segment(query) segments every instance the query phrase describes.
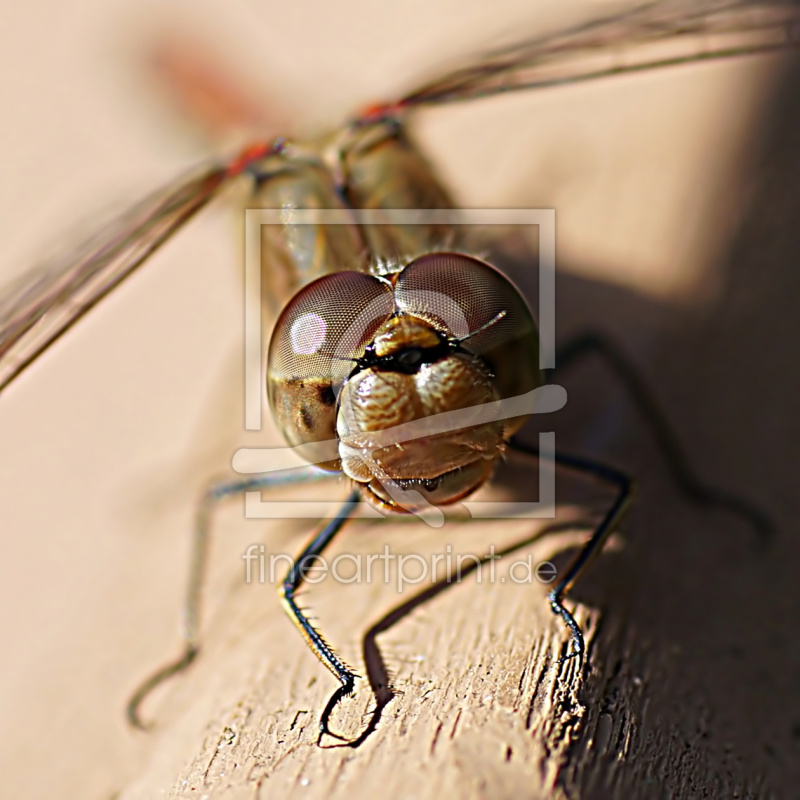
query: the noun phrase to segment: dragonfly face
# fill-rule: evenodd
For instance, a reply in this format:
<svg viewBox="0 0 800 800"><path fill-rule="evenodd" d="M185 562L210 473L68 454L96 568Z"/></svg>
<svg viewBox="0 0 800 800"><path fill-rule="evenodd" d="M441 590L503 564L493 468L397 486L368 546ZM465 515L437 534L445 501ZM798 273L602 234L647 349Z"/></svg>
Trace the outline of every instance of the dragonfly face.
<svg viewBox="0 0 800 800"><path fill-rule="evenodd" d="M538 339L531 311L512 283L489 264L461 253L435 253L412 259L407 265L383 275L346 271L325 276L308 285L289 303L276 324L269 350L267 376L269 402L276 420L290 445L303 445L304 455L328 469L339 469L363 487L366 497L378 507L403 510L390 487L418 491L426 501L436 505L451 503L477 489L489 476L507 438L522 426L524 417L470 425L469 418L479 406L529 392L539 384ZM427 432L423 421L408 440L396 440L400 427L452 410L465 412L451 431ZM334 453L330 445L339 440Z"/></svg>

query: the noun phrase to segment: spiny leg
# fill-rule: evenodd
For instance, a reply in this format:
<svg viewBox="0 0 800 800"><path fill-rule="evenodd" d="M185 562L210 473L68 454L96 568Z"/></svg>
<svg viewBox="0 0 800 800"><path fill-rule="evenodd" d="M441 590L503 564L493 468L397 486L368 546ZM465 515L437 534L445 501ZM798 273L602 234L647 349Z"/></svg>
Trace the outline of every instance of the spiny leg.
<svg viewBox="0 0 800 800"><path fill-rule="evenodd" d="M610 366L628 393L650 429L676 483L682 492L694 502L705 505L715 505L747 520L756 531L762 544L767 545L774 534L774 526L766 514L754 504L728 491L709 485L696 475L674 430L633 362L609 340L594 333L588 333L574 339L556 351L556 368L551 372L558 374L583 357L593 353L603 358Z"/></svg>
<svg viewBox="0 0 800 800"><path fill-rule="evenodd" d="M616 529L629 509L632 500L634 484L632 479L620 471L610 466L591 460L556 452L551 455L542 454L537 447L527 445L516 439L511 439L510 446L520 452L538 457L551 459L555 463L574 470L586 473L616 488L617 496L600 523L582 547L562 578L548 596L552 612L561 618L571 633L572 650L559 661L563 661L576 657L582 662L585 650L584 637L579 625L573 615L563 604L564 598L591 561L601 550L610 533Z"/></svg>
<svg viewBox="0 0 800 800"><path fill-rule="evenodd" d="M195 659L199 651L199 617L202 589L206 573L211 515L216 504L223 499L247 492L273 488L280 485L329 478L331 473L324 473L306 468L284 473L272 473L247 479L238 479L212 484L203 494L198 504L194 529L189 577L183 610L182 653L177 659L161 668L142 683L129 700L125 713L130 724L141 729L145 728L139 712L140 706L149 694L162 683L174 675L186 669Z"/></svg>
<svg viewBox="0 0 800 800"><path fill-rule="evenodd" d="M320 717L318 745L323 735L328 735L341 741L345 738L330 731L328 723L331 714L340 700L352 693L357 676L335 652L297 604L295 600L296 593L315 561L354 513L360 500L360 490L354 489L337 514L309 543L294 562L281 584L280 591L282 602L312 651L340 682L340 686L332 696Z"/></svg>
<svg viewBox="0 0 800 800"><path fill-rule="evenodd" d="M551 372L558 374L584 356L594 353L605 359L621 382L651 429L673 477L680 489L694 502L719 506L747 519L757 531L762 542L766 543L773 536L773 525L766 515L754 505L731 493L706 484L696 476L682 447L667 418L639 374L635 365L611 341L590 332L575 339L558 349L556 356L557 368ZM601 523L583 547L563 578L549 596L552 611L561 617L570 630L574 648L565 658L582 657L585 649L582 632L574 617L563 605L563 599L593 557L602 549L602 545L627 512L632 498L633 481L619 470L592 460L555 453L553 460L565 466L594 475L617 488L617 497ZM512 446L524 452L539 455L538 450L514 440Z"/></svg>

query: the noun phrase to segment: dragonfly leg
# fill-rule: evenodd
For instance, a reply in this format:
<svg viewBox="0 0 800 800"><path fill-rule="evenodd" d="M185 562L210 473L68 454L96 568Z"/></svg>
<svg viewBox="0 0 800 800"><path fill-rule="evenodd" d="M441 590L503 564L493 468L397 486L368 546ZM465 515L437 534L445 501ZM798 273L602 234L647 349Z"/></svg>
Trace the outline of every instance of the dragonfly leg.
<svg viewBox="0 0 800 800"><path fill-rule="evenodd" d="M341 684L326 706L320 718L320 741L324 734L343 741L341 736L330 731L328 724L329 717L340 700L353 692L357 675L335 652L322 635L312 624L303 610L296 604L296 593L308 573L314 566L315 561L354 513L359 503L360 493L359 489L354 489L337 514L309 543L294 562L284 579L279 590L282 602L291 618L300 631L310 649L330 672L338 679Z"/></svg>
<svg viewBox="0 0 800 800"><path fill-rule="evenodd" d="M324 473L308 468L282 473L272 473L245 479L228 480L210 485L203 494L198 504L194 529L189 577L183 611L182 651L180 656L157 671L141 684L129 700L126 710L127 719L132 726L142 729L146 727L139 713L141 705L148 695L163 682L186 669L195 659L200 649L199 632L199 615L202 590L206 572L212 511L221 500L248 492L272 488L290 483L303 482L329 477L330 473Z"/></svg>
<svg viewBox="0 0 800 800"><path fill-rule="evenodd" d="M584 636L572 613L563 605L564 598L591 561L601 550L610 533L616 529L629 509L633 497L634 483L631 478L615 468L595 461L558 452L548 455L541 453L537 447L527 445L513 438L509 444L520 453L551 459L554 463L592 476L614 487L617 491L615 500L554 589L548 595L551 609L555 615L560 617L570 631L572 648L560 661L577 658L582 662L585 652Z"/></svg>
<svg viewBox="0 0 800 800"><path fill-rule="evenodd" d="M610 367L622 384L653 434L659 448L678 487L692 501L702 505L717 506L748 521L756 532L762 546L766 546L774 535L774 525L767 515L754 504L733 493L706 483L695 474L677 435L633 362L610 340L594 333L588 333L575 338L556 351L556 374L588 355L594 354L602 358Z"/></svg>

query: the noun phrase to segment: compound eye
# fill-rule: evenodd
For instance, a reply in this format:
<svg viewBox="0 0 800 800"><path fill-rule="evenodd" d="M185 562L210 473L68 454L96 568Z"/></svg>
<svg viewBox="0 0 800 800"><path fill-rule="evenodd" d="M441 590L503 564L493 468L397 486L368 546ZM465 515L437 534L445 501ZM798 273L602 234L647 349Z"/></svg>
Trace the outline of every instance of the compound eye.
<svg viewBox="0 0 800 800"><path fill-rule="evenodd" d="M540 384L538 331L528 305L513 283L490 264L468 255L459 253L438 252L419 257L407 265L396 280L395 297L398 309L423 319L452 338L461 342L464 349L482 358L487 364L494 377L495 386L501 399L528 392Z"/></svg>
<svg viewBox="0 0 800 800"><path fill-rule="evenodd" d="M387 282L363 273L339 272L321 277L298 292L282 312L276 324L269 347L267 363L267 391L272 412L287 441L292 445L335 440L336 397L343 381L348 376L379 328L395 312L391 286Z"/></svg>

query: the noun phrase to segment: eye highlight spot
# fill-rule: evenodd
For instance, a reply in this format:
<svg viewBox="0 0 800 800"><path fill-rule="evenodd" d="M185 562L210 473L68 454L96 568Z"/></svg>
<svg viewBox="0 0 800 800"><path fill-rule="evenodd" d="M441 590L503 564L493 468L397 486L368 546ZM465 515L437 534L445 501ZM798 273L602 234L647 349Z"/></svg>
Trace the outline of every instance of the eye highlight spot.
<svg viewBox="0 0 800 800"><path fill-rule="evenodd" d="M293 352L298 355L313 355L318 351L325 341L327 329L327 323L318 313L309 312L300 316L291 323L290 338Z"/></svg>

